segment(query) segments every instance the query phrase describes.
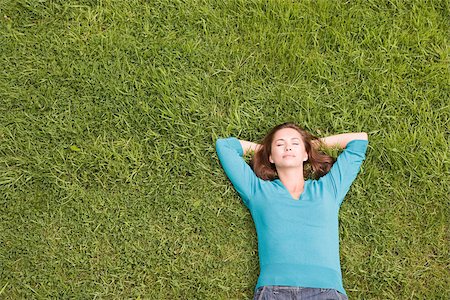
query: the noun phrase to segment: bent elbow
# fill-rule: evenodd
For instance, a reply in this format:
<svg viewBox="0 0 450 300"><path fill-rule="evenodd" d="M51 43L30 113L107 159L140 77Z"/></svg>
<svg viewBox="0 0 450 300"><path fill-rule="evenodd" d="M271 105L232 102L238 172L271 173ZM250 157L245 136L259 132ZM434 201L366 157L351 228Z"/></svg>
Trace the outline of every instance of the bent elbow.
<svg viewBox="0 0 450 300"><path fill-rule="evenodd" d="M215 145L216 149L217 149L224 145L224 143L226 143L224 138L218 138L215 143Z"/></svg>

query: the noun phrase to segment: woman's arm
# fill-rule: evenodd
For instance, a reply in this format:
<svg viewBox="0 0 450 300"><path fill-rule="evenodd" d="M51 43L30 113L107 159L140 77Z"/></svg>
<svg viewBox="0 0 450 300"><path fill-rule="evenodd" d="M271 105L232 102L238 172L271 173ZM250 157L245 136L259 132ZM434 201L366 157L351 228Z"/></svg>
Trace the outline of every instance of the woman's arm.
<svg viewBox="0 0 450 300"><path fill-rule="evenodd" d="M350 133L340 134L322 138L320 138L320 141L325 144L326 147L334 147L345 148L348 143L353 140L368 140L368 136L366 132L359 132L357 133ZM313 144L318 145L317 141L313 141Z"/></svg>
<svg viewBox="0 0 450 300"><path fill-rule="evenodd" d="M244 153L244 155L251 151L256 152L261 146L262 145L251 142L243 140L239 140L240 143Z"/></svg>
<svg viewBox="0 0 450 300"><path fill-rule="evenodd" d="M247 207L249 207L249 205L254 198L255 187L260 179L256 176L248 163L244 160L242 148L247 147L241 143L237 138L233 137L227 138L218 138L216 141L216 151L220 162L227 176L235 188L242 198Z"/></svg>

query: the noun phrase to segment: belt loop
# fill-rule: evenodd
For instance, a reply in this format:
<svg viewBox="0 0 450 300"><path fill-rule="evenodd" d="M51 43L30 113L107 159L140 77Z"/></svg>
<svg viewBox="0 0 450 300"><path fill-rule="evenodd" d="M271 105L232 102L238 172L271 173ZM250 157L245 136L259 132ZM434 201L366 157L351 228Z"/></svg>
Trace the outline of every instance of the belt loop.
<svg viewBox="0 0 450 300"><path fill-rule="evenodd" d="M257 300L260 300L264 298L262 298L264 293L264 292L266 288L266 286L263 286L261 291Z"/></svg>

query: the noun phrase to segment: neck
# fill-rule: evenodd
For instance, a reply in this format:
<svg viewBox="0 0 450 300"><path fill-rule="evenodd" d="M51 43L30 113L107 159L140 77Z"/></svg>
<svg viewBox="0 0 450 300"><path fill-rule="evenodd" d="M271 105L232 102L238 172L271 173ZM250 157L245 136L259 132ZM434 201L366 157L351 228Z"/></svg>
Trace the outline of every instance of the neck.
<svg viewBox="0 0 450 300"><path fill-rule="evenodd" d="M280 180L287 189L292 192L300 192L303 190L305 181L304 182L303 169L304 168L300 167L298 168L288 168L280 170L281 169L277 169L277 173Z"/></svg>

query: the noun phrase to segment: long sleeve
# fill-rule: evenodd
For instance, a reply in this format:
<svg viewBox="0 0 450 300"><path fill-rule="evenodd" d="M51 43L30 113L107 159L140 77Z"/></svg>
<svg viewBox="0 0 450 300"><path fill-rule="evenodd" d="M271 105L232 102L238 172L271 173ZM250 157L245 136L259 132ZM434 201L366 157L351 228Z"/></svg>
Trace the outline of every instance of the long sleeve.
<svg viewBox="0 0 450 300"><path fill-rule="evenodd" d="M216 141L216 151L221 164L225 173L243 200L245 205L249 208L249 204L253 198L255 187L260 179L256 176L250 166L245 161L243 158L243 149L238 139L233 137L221 138Z"/></svg>
<svg viewBox="0 0 450 300"><path fill-rule="evenodd" d="M328 181L334 192L335 197L340 206L345 196L349 190L352 183L355 179L366 156L365 155L368 144L368 140L351 140L347 145L337 159L328 173L324 176L324 180Z"/></svg>

